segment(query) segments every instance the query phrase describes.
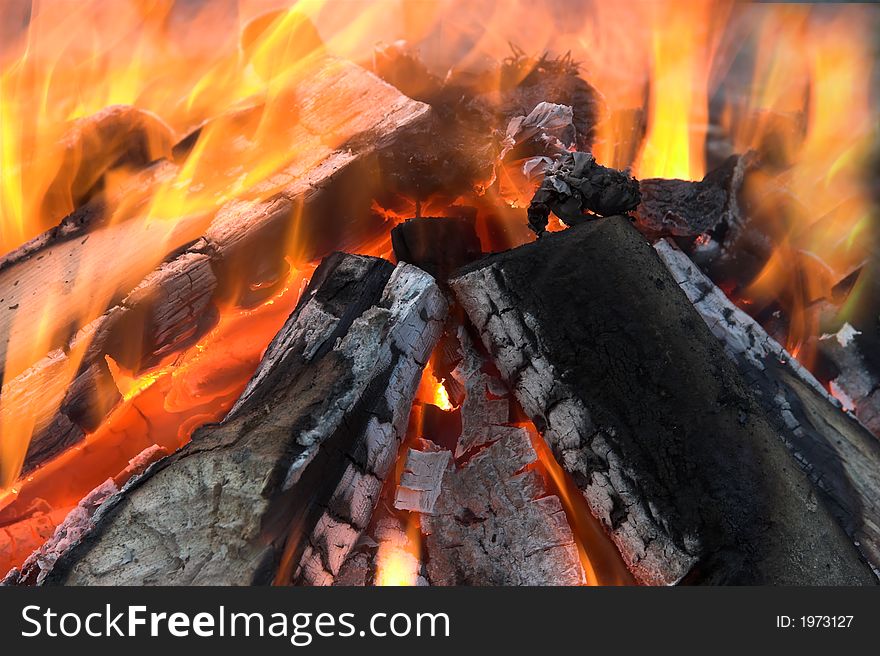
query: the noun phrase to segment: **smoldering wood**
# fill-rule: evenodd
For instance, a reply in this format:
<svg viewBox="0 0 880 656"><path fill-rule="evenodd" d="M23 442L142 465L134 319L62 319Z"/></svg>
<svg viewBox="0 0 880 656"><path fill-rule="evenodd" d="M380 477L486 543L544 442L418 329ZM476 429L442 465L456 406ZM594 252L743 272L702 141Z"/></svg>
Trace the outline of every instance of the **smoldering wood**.
<svg viewBox="0 0 880 656"><path fill-rule="evenodd" d="M411 97L432 106L432 119L419 134L383 156L383 172L389 189L410 198L426 199L436 193L452 199L462 194L481 193L494 182L496 163L503 145L500 137L514 117L528 115L539 103L546 102L570 106L573 110L571 143L585 151L591 146L602 102L599 93L581 77L578 64L569 57L529 56L517 48L502 62L479 73L452 74L443 80L432 74L414 51L404 42L380 46L374 52L373 69L382 77Z"/></svg>
<svg viewBox="0 0 880 656"><path fill-rule="evenodd" d="M419 586L425 586L429 583L423 575L422 568L413 552L418 550L419 545L413 545L401 517L394 514L389 514L382 517L363 535L348 558L347 558L333 584L337 586L356 586L360 587L376 584L383 557L392 556L399 564L403 561L417 572L415 584Z"/></svg>
<svg viewBox="0 0 880 656"><path fill-rule="evenodd" d="M461 404L461 433L454 450L456 458L460 458L469 452L484 446L506 435L519 435L524 429L507 425L511 421L510 412L509 390L494 372L488 372L485 359L473 342L464 325L460 324L456 331L458 349L461 355L459 362L451 374L450 379L457 381L465 390L464 400Z"/></svg>
<svg viewBox="0 0 880 656"><path fill-rule="evenodd" d="M337 254L324 260L294 312L270 345L258 369L235 406L221 423L199 428L187 446L147 470L101 504L92 519L93 527L72 543L40 577L46 584L259 584L281 577L284 582L329 583L368 523L383 479L393 464L418 380L445 318L446 301L431 277L409 264L395 267L377 258Z"/></svg>
<svg viewBox="0 0 880 656"><path fill-rule="evenodd" d="M128 247L149 251L156 236L141 220L107 224L101 200L96 198L52 230L0 260L0 336L0 361L5 360L8 342L24 339L22 331L44 311L41 304L27 301L47 284L62 284L58 305L45 319L55 350L23 372L8 371L3 396L27 389L26 379L36 376L53 380L46 372L60 369L59 360L77 368L74 377L91 376L107 355L138 372L165 356L187 346L213 326L217 302L233 280L246 283L283 279L278 268L284 266L284 245L296 217L302 232L313 236L303 244L307 256L320 256L349 236L354 239L364 228L349 201L366 208L378 175L377 151L391 147L399 137L426 120L429 107L409 99L354 64L328 58L318 63L315 76L299 83L300 98L316 98L315 103L305 103L311 113L339 115L339 146L315 142L317 137L298 124L293 133L292 151L308 153L274 176L269 183L280 190L260 198L261 189L254 189L255 198L228 202L212 217L180 219L162 247L167 256L157 262L125 256ZM76 442L99 418L92 412L87 422L82 420L85 397L76 391L42 389L32 446L26 458L26 472ZM157 183L173 178L177 165L164 160L147 168L126 189L144 203ZM109 308L71 336L67 320L89 314L95 299L107 295ZM94 410L114 406L119 394L102 384L96 394L86 395ZM101 268L88 294L76 294L77 271ZM85 353L78 363L67 359L78 343ZM348 187L359 189L358 194L340 198Z"/></svg>
<svg viewBox="0 0 880 656"><path fill-rule="evenodd" d="M533 196L528 209L529 227L539 236L544 234L551 212L567 225L574 225L599 216L606 216L625 213L635 209L641 203L640 183L631 176L628 171L620 171L599 165L591 154L582 152L566 152L547 168L543 180Z"/></svg>
<svg viewBox="0 0 880 656"><path fill-rule="evenodd" d="M360 534L368 524L386 476L393 468L400 444L406 433L412 402L424 368L441 331L448 309L445 297L429 275L410 265L400 264L388 284L378 306L384 307L393 302L403 304L407 314L397 309L399 325L390 327L390 355L372 353L363 345L364 339L353 340L350 346L364 372L371 372L388 357L394 358L394 367L387 379L373 384L380 397L377 408L371 409L362 437L346 455L346 467L315 527L304 544L298 567L293 571L292 583L313 585L331 585ZM323 478L327 473L312 466L312 475ZM418 291L421 298L413 298Z"/></svg>
<svg viewBox="0 0 880 656"><path fill-rule="evenodd" d="M818 342L819 352L837 367L837 374L830 382L830 386L837 398L844 399L848 409L854 412L861 423L875 435L880 435L880 380L871 363L865 355L864 344L857 338L863 334L847 322L836 333L822 336Z"/></svg>
<svg viewBox="0 0 880 656"><path fill-rule="evenodd" d="M650 239L670 236L675 237L693 238L703 235L715 238L720 244L731 231L730 239L742 226L744 218L741 214L737 198L746 173L755 163L755 154L749 153L743 156L735 155L728 157L722 165L710 172L700 181L689 181L677 179L649 178L640 181L641 200L634 212L639 230Z"/></svg>
<svg viewBox="0 0 880 656"><path fill-rule="evenodd" d="M737 370L654 251L625 217L612 217L580 225L468 266L450 284L498 367L519 400L614 541L634 576L642 583L874 584L877 580L814 487L795 462Z"/></svg>
<svg viewBox="0 0 880 656"><path fill-rule="evenodd" d="M711 331L721 343L726 354L737 366L773 427L826 500L828 506L874 569L880 571L880 443L851 413L845 412L838 400L831 396L815 377L750 317L735 305L679 250L664 239L654 245L661 259Z"/></svg>
<svg viewBox="0 0 880 656"><path fill-rule="evenodd" d="M396 509L424 513L433 513L442 489L443 478L452 461L452 452L447 450L425 451L410 449L407 454L399 486L396 491L394 503Z"/></svg>
<svg viewBox="0 0 880 656"><path fill-rule="evenodd" d="M391 240L397 260L412 263L426 271L440 281L445 281L450 274L462 266L479 258L483 253L476 231L475 215L459 217L416 217L399 224L391 230Z"/></svg>
<svg viewBox="0 0 880 656"><path fill-rule="evenodd" d="M426 459L432 459L431 476L421 477L422 487L429 488L420 503L426 510L421 516L421 527L425 537L427 579L431 585L577 585L585 583L585 576L571 530L559 498L549 494L545 483L538 472L528 468L538 460L527 432L522 429L517 433L504 435L461 467L453 466L449 452L418 456L410 453L408 464ZM436 468L445 460L448 464L443 476L436 476ZM422 503L430 495L434 503Z"/></svg>

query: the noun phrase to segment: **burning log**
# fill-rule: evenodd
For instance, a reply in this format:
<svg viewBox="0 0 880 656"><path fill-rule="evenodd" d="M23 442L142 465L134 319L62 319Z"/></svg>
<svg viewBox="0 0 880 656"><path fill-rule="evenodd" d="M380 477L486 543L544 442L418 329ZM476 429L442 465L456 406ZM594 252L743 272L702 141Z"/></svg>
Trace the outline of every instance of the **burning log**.
<svg viewBox="0 0 880 656"><path fill-rule="evenodd" d="M393 266L381 259L337 254L323 261L293 314L270 345L256 373L224 422L199 429L188 446L150 468L98 507L90 521L92 527L71 543L38 578L48 583L87 584L246 584L271 582L330 583L370 519L383 480L393 464L419 378L445 318L446 301L431 277L411 265Z"/></svg>
<svg viewBox="0 0 880 656"><path fill-rule="evenodd" d="M56 228L0 260L0 361L6 362L4 397L20 396L16 403L3 403L3 412L19 412L21 408L34 407L35 437L24 462L26 472L76 441L97 419L81 420L82 387L93 390L90 403L98 410L114 406L119 394L110 387L104 361L105 354L136 372L153 365L164 356L190 343L212 324L217 299L229 291L233 278L244 286L276 279L284 264L284 244L295 219L316 229L302 228L311 241L302 245L308 257L321 255L348 230L357 233L352 210L337 199L353 176L360 177L357 198L369 205L370 180L375 177L377 153L427 118L429 108L408 98L353 64L325 57L295 91L303 110L289 133L291 153L303 153L254 193L256 198L230 201L215 214L180 217L171 231L157 230L153 222L134 219L108 223L102 202L95 198ZM6 354L10 342L25 342L33 324L45 326L50 354L13 371ZM137 177L133 196L146 202L157 183L174 178L176 165L162 160ZM326 115L334 115L336 146L318 138L306 126ZM58 287L57 301L48 313L42 299L46 287ZM0 479L15 475L19 467L6 463ZM142 259L118 255L134 251L147 253ZM84 329L69 325L72 317L83 319ZM83 272L94 276L84 294ZM49 388L33 386L33 380L49 380ZM84 378L68 391L67 382ZM94 404L95 393L103 399Z"/></svg>
<svg viewBox="0 0 880 656"><path fill-rule="evenodd" d="M409 534L401 520L397 516L390 515L380 519L372 529L369 535L363 535L355 550L345 562L334 582L335 586L400 585L413 585L425 586L429 583L420 573L420 564L413 552L418 549L418 536Z"/></svg>
<svg viewBox="0 0 880 656"><path fill-rule="evenodd" d="M156 115L134 107L117 105L109 107L89 117L75 121L61 143L63 153L58 172L44 195L42 215L54 223L81 206L101 190L104 175L111 169L123 166L138 169L171 154L173 139L171 129Z"/></svg>
<svg viewBox="0 0 880 656"><path fill-rule="evenodd" d="M654 251L623 216L583 224L467 266L450 284L508 384L611 536L636 579L647 584L702 583L874 584L877 579L786 449L737 370Z"/></svg>
<svg viewBox="0 0 880 656"><path fill-rule="evenodd" d="M663 239L654 245L664 263L714 335L719 339L728 357L735 363L774 427L817 488L822 491L830 509L876 571L880 569L880 442L830 395L823 386L755 321L730 301L685 255Z"/></svg>

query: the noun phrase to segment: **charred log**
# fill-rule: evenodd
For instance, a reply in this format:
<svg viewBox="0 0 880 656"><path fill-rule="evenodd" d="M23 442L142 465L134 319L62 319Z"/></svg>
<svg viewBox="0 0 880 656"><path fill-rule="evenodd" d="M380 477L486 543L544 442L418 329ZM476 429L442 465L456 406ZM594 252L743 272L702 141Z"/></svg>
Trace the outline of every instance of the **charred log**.
<svg viewBox="0 0 880 656"><path fill-rule="evenodd" d="M632 573L643 583L798 583L875 584L876 579L813 486L797 466L737 370L654 251L624 216L593 221L469 265L450 283L500 370L522 404L615 542Z"/></svg>
<svg viewBox="0 0 880 656"><path fill-rule="evenodd" d="M454 465L450 451L421 452L410 450L396 502L397 507L422 513L421 526L426 539L428 581L434 585L574 585L584 584L585 577L573 536L559 498L548 494L545 483L534 469L529 469L538 459L524 428L500 438L460 468Z"/></svg>
<svg viewBox="0 0 880 656"><path fill-rule="evenodd" d="M33 394L33 376L46 380L48 387L38 390L35 437L24 468L29 470L81 438L97 419L81 420L80 392L67 390L65 383L90 371L108 355L137 372L151 366L164 356L187 346L212 326L217 304L236 280L238 289L269 281L283 280L285 239L297 220L316 229L299 226L310 238L303 246L307 257L319 257L364 228L362 220L378 172L377 151L390 147L401 134L427 119L428 107L407 98L358 67L329 58L318 65L322 74L302 83L301 98L314 97L316 102L303 104L318 116L325 112L344 117L337 148L321 141L300 124L291 129L292 152L311 152L310 157L295 161L271 179L272 190L264 200L232 200L213 216L180 218L172 234L155 243L157 232L140 220L107 223L103 200L95 198L56 228L0 260L0 361L5 361L9 341L25 339L22 331L42 320L54 351L25 370L5 371L4 395ZM119 194L127 200L145 201L157 183L173 178L177 165L163 160L148 168ZM46 285L58 285L58 303L49 314L39 301ZM114 390L102 385L97 409L114 405ZM83 272L96 272L87 294L77 292ZM126 248L161 253L157 258L128 258ZM108 310L94 316L96 300L106 298ZM84 328L69 325L70 317L87 317ZM254 299L235 299L250 304Z"/></svg>
<svg viewBox="0 0 880 656"><path fill-rule="evenodd" d="M876 571L880 571L880 457L880 442L830 395L823 386L756 322L731 302L684 254L665 241L660 241L654 246L662 260L714 335L719 339L728 357L735 363L776 431L783 439L801 466L823 495L829 507Z"/></svg>
<svg viewBox="0 0 880 656"><path fill-rule="evenodd" d="M91 517L89 530L73 541L38 578L48 583L85 584L248 584L272 582L329 583L369 520L383 479L392 466L419 377L444 320L445 299L429 275L407 264L394 267L380 259L336 254L323 262L293 314L269 347L259 368L225 421L199 429L185 448L151 467L101 504Z"/></svg>

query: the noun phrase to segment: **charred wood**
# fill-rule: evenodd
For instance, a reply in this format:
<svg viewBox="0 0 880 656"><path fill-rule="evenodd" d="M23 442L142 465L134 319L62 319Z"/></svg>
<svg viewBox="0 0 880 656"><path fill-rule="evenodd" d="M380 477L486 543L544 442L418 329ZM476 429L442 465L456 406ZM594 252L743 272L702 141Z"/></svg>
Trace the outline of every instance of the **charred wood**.
<svg viewBox="0 0 880 656"><path fill-rule="evenodd" d="M375 258L337 254L325 259L293 314L270 345L255 375L223 423L201 427L186 447L148 469L102 503L92 518L93 527L72 543L41 576L48 583L85 584L247 584L271 582L329 583L368 523L384 477L392 465L420 374L442 325L446 308L444 297L428 274L408 265L393 266Z"/></svg>
<svg viewBox="0 0 880 656"><path fill-rule="evenodd" d="M719 243L738 232L744 220L741 215L737 197L747 170L754 164L754 155L749 154L742 156L732 155L719 167L710 172L700 181L653 178L640 180L641 200L634 213L638 229L650 239L662 237L695 238L705 234Z"/></svg>
<svg viewBox="0 0 880 656"><path fill-rule="evenodd" d="M386 153L383 159L383 172L392 189L410 198L424 199L436 193L453 198L464 193L481 192L494 183L496 162L502 150L503 133L512 119L530 114L541 102L570 106L574 112L570 133L566 135L566 143L587 151L592 144L601 102L599 94L580 75L578 64L568 56L553 58L547 55L531 57L515 47L511 57L479 74L452 74L445 81L432 74L414 51L402 42L378 47L374 54L373 67L379 76L395 85L412 98L432 106L432 119L420 134ZM525 156L515 152L511 157Z"/></svg>
<svg viewBox="0 0 880 656"><path fill-rule="evenodd" d="M618 547L628 567L640 582L652 584L701 583L875 584L875 576L783 444L762 407L749 392L742 377L655 252L624 216L596 220L467 266L450 284L498 367L519 400Z"/></svg>
<svg viewBox="0 0 880 656"><path fill-rule="evenodd" d="M538 459L524 428L516 432L500 438L461 467L455 467L449 451L424 452L410 451L396 502L397 507L421 512L421 525L426 541L428 582L435 585L576 585L584 583L585 577L571 530L559 498L549 494L541 475L531 467Z"/></svg>
<svg viewBox="0 0 880 656"><path fill-rule="evenodd" d="M93 408L112 407L119 395L106 385L94 385L94 368L108 355L136 372L152 366L164 356L186 347L212 326L218 303L236 279L245 290L251 284L284 279L284 245L295 221L315 226L314 230L300 226L311 241L303 244L306 257L319 257L365 228L352 204L368 209L371 184L378 174L377 151L390 147L405 131L427 120L428 107L409 99L357 66L329 58L318 65L321 74L300 83L302 98L313 97L322 101L304 104L318 115L335 112L335 104L345 105L339 146L312 143L317 138L302 126L292 128L293 152L311 152L308 158L298 159L267 182L274 192L227 203L213 216L180 218L172 234L161 239L165 254L156 260L127 257L125 248L150 251L157 232L138 219L106 224L105 199L95 198L56 228L0 260L0 361L5 361L9 341L24 339L22 331L42 316L54 350L27 369L5 372L4 396L33 394L33 376L47 381L48 387L40 390L33 443L24 470L31 469L76 441L100 418L93 415L84 422L80 391L66 389L66 382L87 374L99 397ZM146 201L155 185L174 176L177 166L163 159L142 172L120 195ZM44 305L33 300L49 284L60 285L57 306L43 317ZM77 293L81 272L101 269L87 293ZM107 297L106 311L90 317L97 300ZM69 325L70 317L86 317L86 325L78 330ZM258 299L232 299L250 304Z"/></svg>
<svg viewBox="0 0 880 656"><path fill-rule="evenodd" d="M410 219L394 227L391 232L392 243L397 260L415 264L432 275L439 281L445 281L450 274L462 266L479 258L483 253L479 239L476 233L475 216L458 217L425 217Z"/></svg>
<svg viewBox="0 0 880 656"><path fill-rule="evenodd" d="M830 395L821 384L756 322L727 298L686 256L665 240L655 243L655 249L679 285L712 332L720 341L728 357L735 363L774 427L801 466L823 495L829 507L876 571L880 569L880 442Z"/></svg>
<svg viewBox="0 0 880 656"><path fill-rule="evenodd" d="M602 166L587 152L567 152L546 169L544 177L528 208L529 227L540 237L545 231L551 211L566 225L575 225L596 217L625 213L635 209L641 200L640 183L627 172Z"/></svg>

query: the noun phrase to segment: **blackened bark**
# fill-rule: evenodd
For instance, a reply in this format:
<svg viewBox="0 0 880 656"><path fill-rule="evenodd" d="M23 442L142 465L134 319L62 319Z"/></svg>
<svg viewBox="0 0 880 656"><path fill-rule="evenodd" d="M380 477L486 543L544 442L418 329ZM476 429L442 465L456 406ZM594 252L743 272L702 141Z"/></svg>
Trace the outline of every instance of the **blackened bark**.
<svg viewBox="0 0 880 656"><path fill-rule="evenodd" d="M572 475L596 516L603 522L638 581L652 585L680 582L759 584L874 584L877 580L804 474L800 471L735 367L648 243L623 216L587 223L469 265L450 284L524 409L548 441L562 467Z"/></svg>

